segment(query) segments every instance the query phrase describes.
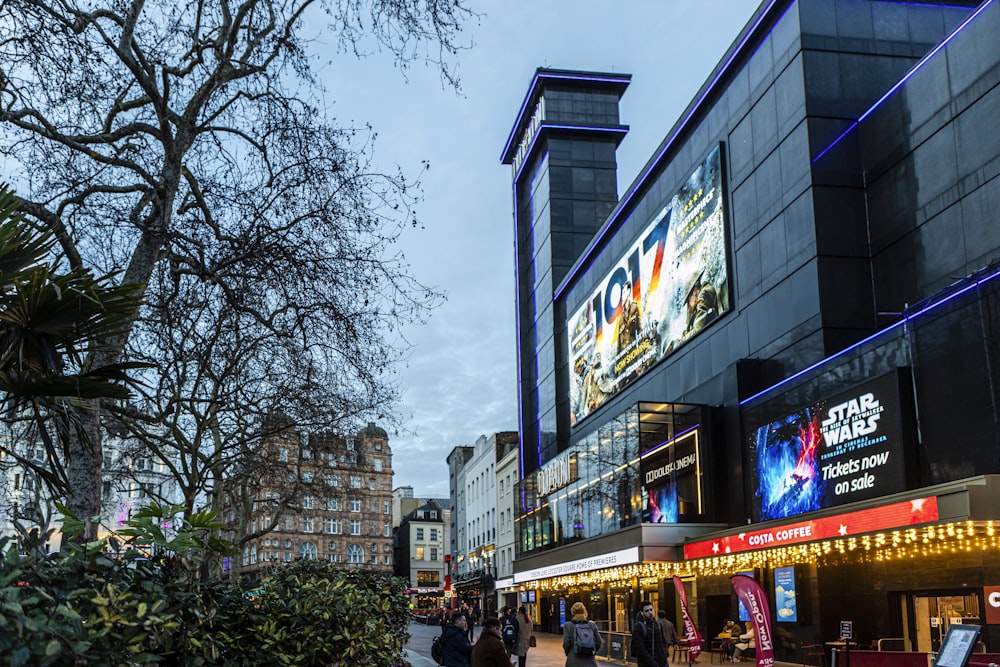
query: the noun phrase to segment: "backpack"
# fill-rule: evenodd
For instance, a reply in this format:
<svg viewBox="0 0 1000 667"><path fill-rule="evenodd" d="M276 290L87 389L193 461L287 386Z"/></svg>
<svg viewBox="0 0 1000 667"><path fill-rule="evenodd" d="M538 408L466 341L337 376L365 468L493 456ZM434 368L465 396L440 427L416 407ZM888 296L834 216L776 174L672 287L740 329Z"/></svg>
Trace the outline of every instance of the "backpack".
<svg viewBox="0 0 1000 667"><path fill-rule="evenodd" d="M517 636L517 627L512 618L507 618L502 629L502 638L505 643L510 644L515 643Z"/></svg>
<svg viewBox="0 0 1000 667"><path fill-rule="evenodd" d="M441 635L438 635L433 638L431 646L431 656L438 665L444 665L443 646L442 647Z"/></svg>
<svg viewBox="0 0 1000 667"><path fill-rule="evenodd" d="M574 628L573 651L576 655L585 656L593 656L595 653L595 639L593 629L589 622L582 622L580 623L573 623Z"/></svg>

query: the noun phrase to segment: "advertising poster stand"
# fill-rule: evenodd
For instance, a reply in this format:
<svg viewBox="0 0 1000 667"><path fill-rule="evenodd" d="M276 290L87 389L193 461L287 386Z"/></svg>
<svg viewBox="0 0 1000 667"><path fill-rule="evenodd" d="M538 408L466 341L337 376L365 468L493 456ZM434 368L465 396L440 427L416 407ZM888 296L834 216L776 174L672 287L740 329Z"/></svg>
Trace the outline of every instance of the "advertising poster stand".
<svg viewBox="0 0 1000 667"><path fill-rule="evenodd" d="M981 627L977 625L963 624L951 624L933 663L933 667L966 667L968 661L979 635Z"/></svg>

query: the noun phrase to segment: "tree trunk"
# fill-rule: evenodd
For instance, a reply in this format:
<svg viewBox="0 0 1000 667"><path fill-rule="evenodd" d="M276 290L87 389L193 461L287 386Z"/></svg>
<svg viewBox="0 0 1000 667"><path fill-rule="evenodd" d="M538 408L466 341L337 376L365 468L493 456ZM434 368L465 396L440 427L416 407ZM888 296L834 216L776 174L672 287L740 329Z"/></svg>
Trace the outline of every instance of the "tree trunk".
<svg viewBox="0 0 1000 667"><path fill-rule="evenodd" d="M94 399L76 411L76 416L79 421L79 429L72 429L69 435L68 454L66 469L70 490L67 505L76 517L84 521L85 526L83 534L78 536L63 536L63 539L79 540L81 544L98 538L99 521L93 520L101 514L102 468L102 452L100 428L100 399Z"/></svg>

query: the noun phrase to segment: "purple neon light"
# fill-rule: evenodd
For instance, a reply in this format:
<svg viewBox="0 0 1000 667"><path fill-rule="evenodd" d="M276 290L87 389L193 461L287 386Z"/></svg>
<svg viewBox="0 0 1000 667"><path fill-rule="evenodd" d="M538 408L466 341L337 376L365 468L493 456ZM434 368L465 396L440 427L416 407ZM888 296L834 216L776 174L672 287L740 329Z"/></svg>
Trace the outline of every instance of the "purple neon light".
<svg viewBox="0 0 1000 667"><path fill-rule="evenodd" d="M539 126L538 131L533 135L532 140L518 169L514 176L515 187L522 174L525 167L528 162L527 157L531 155L535 149L536 144L542 134L543 129L608 133L619 134L626 135L629 129L628 126L594 126L563 124L558 124L542 122Z"/></svg>
<svg viewBox="0 0 1000 667"><path fill-rule="evenodd" d="M908 70L899 81L895 84L866 111L850 124L845 131L841 134L812 160L813 165L824 156L890 97L911 77L950 42L962 30L991 4L995 0L986 0L968 17L943 40Z"/></svg>
<svg viewBox="0 0 1000 667"><path fill-rule="evenodd" d="M956 298L1000 276L1000 270L983 277L977 278L974 282L957 291L910 314L904 314L902 319L848 347L797 372L781 381L741 401L738 405L742 406L785 385L790 382L862 346L867 344L926 313L938 308Z"/></svg>
<svg viewBox="0 0 1000 667"><path fill-rule="evenodd" d="M677 434L673 437L658 444L641 453L639 458L650 454L670 444L675 442L682 437L701 426L701 423L694 425Z"/></svg>
<svg viewBox="0 0 1000 667"><path fill-rule="evenodd" d="M624 74L619 77L596 74L591 75L579 73L575 74L544 71L542 72L536 71L529 89L501 155L501 160L507 155L510 150L515 137L518 133L522 120L531 100L534 99L534 92L541 79L550 79L558 81L579 81L605 83L623 83L628 84L631 80L631 75Z"/></svg>
<svg viewBox="0 0 1000 667"><path fill-rule="evenodd" d="M607 221L597 233L555 291L553 300L561 298L568 286L574 282L585 264L613 225L617 223L621 212L625 210L642 187L650 174L659 167L660 161L667 152L672 149L678 137L687 127L694 115L700 111L703 103L713 93L720 80L729 73L730 68L736 59L740 57L762 23L768 19L779 0L771 0L766 7L759 15L758 19L746 33L744 38L733 51L701 95L676 127L674 131L649 163L647 167L635 181L635 185L626 196L621 199ZM785 11L791 8L793 2L788 2Z"/></svg>

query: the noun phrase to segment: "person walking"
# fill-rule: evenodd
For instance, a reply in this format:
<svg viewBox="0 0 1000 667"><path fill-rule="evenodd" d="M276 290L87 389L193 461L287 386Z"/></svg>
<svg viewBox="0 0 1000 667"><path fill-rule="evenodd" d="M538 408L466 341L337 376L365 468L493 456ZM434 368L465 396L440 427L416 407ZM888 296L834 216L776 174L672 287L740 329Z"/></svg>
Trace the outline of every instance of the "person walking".
<svg viewBox="0 0 1000 667"><path fill-rule="evenodd" d="M471 667L470 658L473 648L467 637L467 622L466 615L461 611L455 611L451 615L449 624L444 627L441 638L442 650L442 658L444 667Z"/></svg>
<svg viewBox="0 0 1000 667"><path fill-rule="evenodd" d="M566 656L565 667L596 667L596 660L595 655L599 654L603 643L600 633L594 623L588 619L588 613L584 604L576 601L571 608L571 620L567 621L563 628L563 649Z"/></svg>
<svg viewBox="0 0 1000 667"><path fill-rule="evenodd" d="M640 612L636 617L633 627L630 653L636 660L638 667L665 667L667 660L664 637L660 627L656 621L652 604L648 601L643 601L640 606Z"/></svg>
<svg viewBox="0 0 1000 667"><path fill-rule="evenodd" d="M515 613L509 606L504 606L502 610L501 623L501 633L506 652L508 658L512 655L517 639L518 625Z"/></svg>
<svg viewBox="0 0 1000 667"><path fill-rule="evenodd" d="M530 646L533 633L533 626L531 621L526 612L525 606L519 607L516 617L517 625L517 638L514 647L513 653L518 656L518 663L519 667L526 667L526 657Z"/></svg>
<svg viewBox="0 0 1000 667"><path fill-rule="evenodd" d="M661 609L658 613L658 617L656 621L662 632L664 640L664 651L666 656L669 657L670 647L678 645L678 638L674 624L666 617L666 612Z"/></svg>
<svg viewBox="0 0 1000 667"><path fill-rule="evenodd" d="M483 622L480 635L472 650L471 657L471 667L510 667L511 664L501 636L501 623L499 619L489 618Z"/></svg>

